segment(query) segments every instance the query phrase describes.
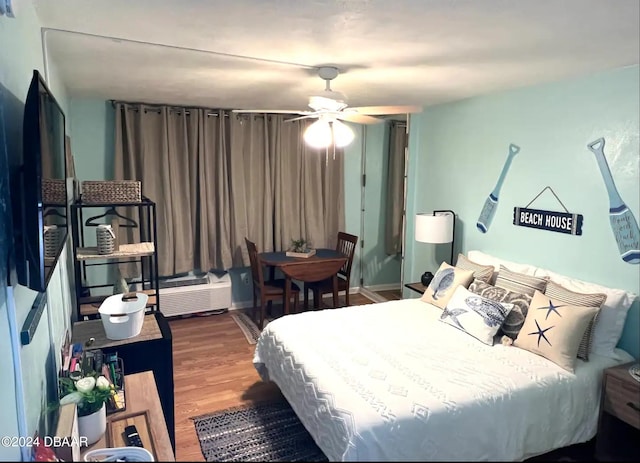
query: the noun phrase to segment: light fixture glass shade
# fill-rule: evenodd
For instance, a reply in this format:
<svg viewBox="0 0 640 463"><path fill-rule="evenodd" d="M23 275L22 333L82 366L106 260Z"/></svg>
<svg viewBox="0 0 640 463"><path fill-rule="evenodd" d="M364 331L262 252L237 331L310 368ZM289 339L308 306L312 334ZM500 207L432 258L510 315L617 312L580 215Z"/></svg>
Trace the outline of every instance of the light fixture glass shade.
<svg viewBox="0 0 640 463"><path fill-rule="evenodd" d="M436 244L441 243L449 243L453 241L453 236L454 216L449 213L438 213L434 216L433 213L421 213L416 215L415 222L415 240L419 242L432 243Z"/></svg>
<svg viewBox="0 0 640 463"><path fill-rule="evenodd" d="M349 126L338 120L334 120L332 124L334 141L336 146L340 148L344 147L350 144L353 140L355 135L351 128Z"/></svg>
<svg viewBox="0 0 640 463"><path fill-rule="evenodd" d="M353 131L349 126L338 120L332 120L321 117L306 129L303 136L306 143L313 148L328 148L333 142L337 148L341 148L350 144L354 139L355 135Z"/></svg>
<svg viewBox="0 0 640 463"><path fill-rule="evenodd" d="M311 124L305 131L303 137L306 143L313 148L327 148L331 143L332 137L330 124L325 120L319 119Z"/></svg>

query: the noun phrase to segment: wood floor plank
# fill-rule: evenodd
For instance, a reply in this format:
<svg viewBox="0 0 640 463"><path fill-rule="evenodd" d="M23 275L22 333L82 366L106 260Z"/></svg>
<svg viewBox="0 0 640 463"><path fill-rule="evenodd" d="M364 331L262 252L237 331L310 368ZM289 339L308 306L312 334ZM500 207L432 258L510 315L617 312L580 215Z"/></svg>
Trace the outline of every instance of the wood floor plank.
<svg viewBox="0 0 640 463"><path fill-rule="evenodd" d="M248 343L240 329L233 320L229 312L217 315L203 316L194 316L187 318L174 318L169 320L173 341L176 450L176 461L204 461L192 418L198 416L245 404L281 398L280 390L272 383L263 383L252 364L255 346ZM352 305L368 304L373 302L360 294L352 294L349 299ZM344 305L344 297L340 296L340 303ZM274 313L278 313L277 309L274 305Z"/></svg>

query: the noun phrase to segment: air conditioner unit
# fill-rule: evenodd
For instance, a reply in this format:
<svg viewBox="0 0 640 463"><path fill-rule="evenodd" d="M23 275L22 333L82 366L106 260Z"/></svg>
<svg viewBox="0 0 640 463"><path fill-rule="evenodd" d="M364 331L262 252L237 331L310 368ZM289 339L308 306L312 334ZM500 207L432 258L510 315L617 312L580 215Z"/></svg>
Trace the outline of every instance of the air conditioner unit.
<svg viewBox="0 0 640 463"><path fill-rule="evenodd" d="M228 309L231 305L231 281L228 273L218 276L212 273L207 273L204 277L190 276L161 281L160 286L160 311L167 317L224 309Z"/></svg>

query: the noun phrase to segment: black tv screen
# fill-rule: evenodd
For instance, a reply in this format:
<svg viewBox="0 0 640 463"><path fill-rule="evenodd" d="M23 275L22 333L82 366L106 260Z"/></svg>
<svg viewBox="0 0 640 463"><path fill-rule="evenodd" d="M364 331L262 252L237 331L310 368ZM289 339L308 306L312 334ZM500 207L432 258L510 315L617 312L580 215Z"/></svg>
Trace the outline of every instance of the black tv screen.
<svg viewBox="0 0 640 463"><path fill-rule="evenodd" d="M21 199L19 228L16 232L16 266L19 283L37 291L45 291L51 275L67 237L68 231L65 147L65 115L39 72L35 69L25 102L23 125L23 162L20 170L21 186L19 194Z"/></svg>

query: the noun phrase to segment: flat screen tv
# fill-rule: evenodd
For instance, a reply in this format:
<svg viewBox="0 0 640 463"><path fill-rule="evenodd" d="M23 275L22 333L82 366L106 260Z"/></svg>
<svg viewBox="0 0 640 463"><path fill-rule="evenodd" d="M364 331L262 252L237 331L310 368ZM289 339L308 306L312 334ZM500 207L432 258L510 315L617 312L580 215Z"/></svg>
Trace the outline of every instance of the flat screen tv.
<svg viewBox="0 0 640 463"><path fill-rule="evenodd" d="M11 192L20 196L16 220L15 242L16 246L16 269L19 283L39 292L45 291L52 272L56 265L68 233L65 146L65 116L61 108L38 71L34 70L25 103L23 122L23 150L22 164L19 170L19 191Z"/></svg>

